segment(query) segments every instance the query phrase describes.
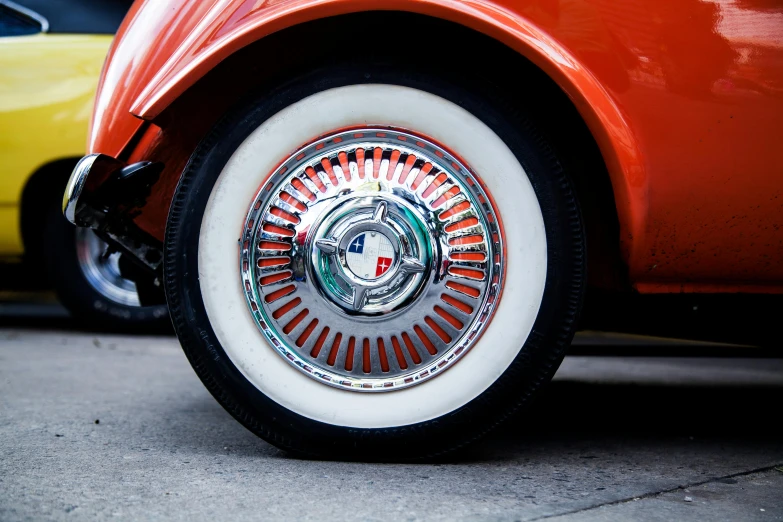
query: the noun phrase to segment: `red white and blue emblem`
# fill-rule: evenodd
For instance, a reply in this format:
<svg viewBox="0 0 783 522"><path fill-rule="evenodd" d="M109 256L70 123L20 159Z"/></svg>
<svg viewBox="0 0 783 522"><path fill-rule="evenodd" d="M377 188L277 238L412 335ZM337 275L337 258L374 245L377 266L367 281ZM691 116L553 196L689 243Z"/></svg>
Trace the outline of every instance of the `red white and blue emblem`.
<svg viewBox="0 0 783 522"><path fill-rule="evenodd" d="M387 272L394 262L394 251L391 242L384 234L372 232L364 232L354 237L350 243L346 255L346 259L349 269L357 276L364 279L377 279Z"/></svg>

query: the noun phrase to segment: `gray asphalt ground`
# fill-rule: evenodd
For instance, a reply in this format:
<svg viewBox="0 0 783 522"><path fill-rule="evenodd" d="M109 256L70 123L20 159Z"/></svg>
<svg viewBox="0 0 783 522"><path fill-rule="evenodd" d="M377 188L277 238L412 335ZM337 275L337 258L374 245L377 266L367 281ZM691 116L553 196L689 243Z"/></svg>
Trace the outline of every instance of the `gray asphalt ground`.
<svg viewBox="0 0 783 522"><path fill-rule="evenodd" d="M783 520L783 436L780 420L783 397L783 359L667 358L579 356L567 358L556 379L526 412L465 452L442 461L413 465L305 461L292 458L249 433L228 415L201 386L174 338L95 334L69 330L40 330L33 315L24 329L6 326L0 329L0 520L83 520L88 519L159 520L544 520ZM582 335L577 343L617 345L616 337ZM52 324L44 313L40 327Z"/></svg>

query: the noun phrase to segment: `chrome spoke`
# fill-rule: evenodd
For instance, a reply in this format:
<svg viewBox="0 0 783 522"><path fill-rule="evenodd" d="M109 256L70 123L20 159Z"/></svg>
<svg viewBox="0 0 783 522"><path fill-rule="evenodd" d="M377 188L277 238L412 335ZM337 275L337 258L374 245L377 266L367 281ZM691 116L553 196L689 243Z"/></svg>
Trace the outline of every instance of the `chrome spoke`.
<svg viewBox="0 0 783 522"><path fill-rule="evenodd" d="M402 258L399 270L405 273L417 273L426 271L426 266L417 259L412 257L406 257L408 256Z"/></svg>
<svg viewBox="0 0 783 522"><path fill-rule="evenodd" d="M387 202L381 201L378 205L373 215L373 221L380 223L384 223L386 220L388 208L387 207Z"/></svg>
<svg viewBox="0 0 783 522"><path fill-rule="evenodd" d="M359 286L354 288L353 301L353 309L357 311L362 309L366 303L367 292L367 288Z"/></svg>
<svg viewBox="0 0 783 522"><path fill-rule="evenodd" d="M316 244L317 248L326 254L330 255L336 253L338 248L338 244L336 240L332 239L317 239Z"/></svg>

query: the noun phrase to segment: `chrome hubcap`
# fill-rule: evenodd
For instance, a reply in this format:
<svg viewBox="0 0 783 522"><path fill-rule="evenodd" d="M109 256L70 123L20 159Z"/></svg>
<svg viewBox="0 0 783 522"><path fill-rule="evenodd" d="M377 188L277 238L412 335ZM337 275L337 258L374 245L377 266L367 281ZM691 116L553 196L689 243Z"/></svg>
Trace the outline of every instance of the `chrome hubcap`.
<svg viewBox="0 0 783 522"><path fill-rule="evenodd" d="M106 298L116 303L127 306L141 306L134 282L122 277L119 267L119 253L114 253L110 255L105 255L108 247L90 228L76 228L76 240L78 263L86 279L93 288Z"/></svg>
<svg viewBox="0 0 783 522"><path fill-rule="evenodd" d="M427 244L427 235L422 223L408 213L405 203L380 195L359 197L347 197L339 207L328 213L314 235L316 248L312 252L312 264L318 285L324 296L348 313L357 312L363 316L386 314L406 306L426 278L433 245Z"/></svg>
<svg viewBox="0 0 783 522"><path fill-rule="evenodd" d="M360 129L333 134L299 150L277 168L258 192L247 215L241 246L241 271L248 305L258 327L277 351L299 370L324 383L358 391L383 391L413 385L440 373L456 361L474 344L490 320L502 286L502 230L488 195L468 168L437 145L413 134L385 129Z"/></svg>

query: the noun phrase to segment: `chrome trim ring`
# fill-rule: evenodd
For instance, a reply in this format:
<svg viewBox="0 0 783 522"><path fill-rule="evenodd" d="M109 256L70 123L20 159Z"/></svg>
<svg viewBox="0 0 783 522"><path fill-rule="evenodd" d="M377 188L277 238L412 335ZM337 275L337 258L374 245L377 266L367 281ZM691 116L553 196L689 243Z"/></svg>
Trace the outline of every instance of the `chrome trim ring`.
<svg viewBox="0 0 783 522"><path fill-rule="evenodd" d="M247 304L259 329L281 356L301 371L323 383L354 391L387 391L415 385L444 371L473 346L490 320L501 292L503 275L503 241L501 224L481 181L461 161L430 140L399 130L367 128L334 133L306 146L288 157L267 179L254 198L247 215L240 245L240 268Z"/></svg>
<svg viewBox="0 0 783 522"><path fill-rule="evenodd" d="M108 245L97 236L91 229L79 228L76 231L76 247L79 266L90 286L105 298L116 303L127 306L136 307L141 306L138 296L135 283L122 277L119 267L119 251L106 256Z"/></svg>

